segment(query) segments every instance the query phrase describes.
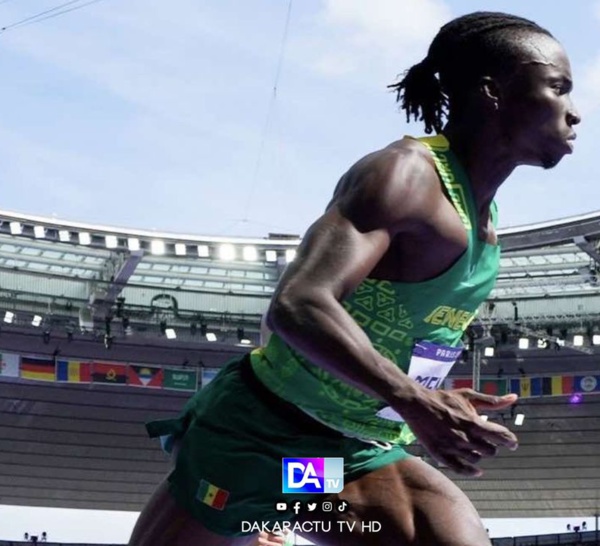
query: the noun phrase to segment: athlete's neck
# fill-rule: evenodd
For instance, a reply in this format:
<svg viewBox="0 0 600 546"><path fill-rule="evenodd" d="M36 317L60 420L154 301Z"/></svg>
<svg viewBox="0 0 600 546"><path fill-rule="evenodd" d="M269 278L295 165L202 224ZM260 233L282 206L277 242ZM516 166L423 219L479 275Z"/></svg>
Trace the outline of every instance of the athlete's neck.
<svg viewBox="0 0 600 546"><path fill-rule="evenodd" d="M466 123L449 120L442 132L449 141L451 149L456 156L465 170L470 180L474 199L478 210L482 212L489 210L489 206L498 188L508 177L516 166L516 162L509 152L501 145L502 139L488 126L481 122Z"/></svg>

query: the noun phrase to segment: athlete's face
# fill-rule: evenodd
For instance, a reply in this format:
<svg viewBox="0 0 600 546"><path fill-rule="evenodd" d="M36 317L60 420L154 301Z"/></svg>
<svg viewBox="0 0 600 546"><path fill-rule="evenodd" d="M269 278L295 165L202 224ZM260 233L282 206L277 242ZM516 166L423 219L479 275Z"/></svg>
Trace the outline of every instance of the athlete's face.
<svg viewBox="0 0 600 546"><path fill-rule="evenodd" d="M554 167L565 154L572 153L575 135L574 126L580 122L580 117L570 97L573 85L569 60L562 46L552 38L538 34L530 34L523 46L523 56L518 68L505 83L498 108L499 117L506 144L515 156L518 163L549 168Z"/></svg>

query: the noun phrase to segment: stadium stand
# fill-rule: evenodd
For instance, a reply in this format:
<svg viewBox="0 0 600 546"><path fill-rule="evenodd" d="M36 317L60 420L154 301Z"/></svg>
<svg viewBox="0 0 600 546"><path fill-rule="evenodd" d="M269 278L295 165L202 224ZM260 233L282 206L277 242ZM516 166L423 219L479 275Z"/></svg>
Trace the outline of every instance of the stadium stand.
<svg viewBox="0 0 600 546"><path fill-rule="evenodd" d="M138 510L169 467L161 451L144 436L142 421L176 413L192 390L203 387L227 359L259 343L260 320L283 268L293 259L299 238L280 234L261 239L189 236L90 225L0 211L0 414L0 504L101 509ZM522 397L514 411L488 416L517 430L521 448L486 462L481 480L456 480L484 517L588 517L600 512L598 458L600 443L600 285L598 277L600 230L600 212L553 222L500 231L503 254L498 284L465 337L466 348L446 386L471 385L489 393L516 392ZM523 537L531 542L498 542L494 544L551 544L540 537ZM440 319L454 320L450 309ZM417 444L412 452L424 456ZM566 535L552 540L575 540ZM588 541L589 531L578 538Z"/></svg>

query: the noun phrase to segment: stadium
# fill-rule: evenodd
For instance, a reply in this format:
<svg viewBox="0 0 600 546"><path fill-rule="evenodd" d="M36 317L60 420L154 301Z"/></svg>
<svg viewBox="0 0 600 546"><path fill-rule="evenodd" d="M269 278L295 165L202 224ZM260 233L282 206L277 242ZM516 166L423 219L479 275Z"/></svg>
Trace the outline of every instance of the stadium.
<svg viewBox="0 0 600 546"><path fill-rule="evenodd" d="M0 207L0 546L94 546L293 545L368 546L469 546L600 545L600 219L596 127L600 127L600 1L592 0L564 5L492 0L477 8L465 0L360 0L169 2L86 0L0 0L3 69L0 167L3 195ZM318 476L329 490L302 489L293 470L310 458L331 465ZM293 524L294 535L273 538L273 524Z"/></svg>
<svg viewBox="0 0 600 546"><path fill-rule="evenodd" d="M92 225L0 211L0 352L3 356L0 377L0 427L0 504L28 506L138 511L168 469L168 461L156 444L147 438L142 424L147 420L176 415L191 392L204 386L227 360L260 344L260 322L281 272L294 257L299 237L276 233L262 239L192 236ZM516 392L521 398L511 411L491 413L488 418L504 424L519 435L520 447L516 452L505 451L483 464L484 476L476 480L455 479L484 518L572 516L574 521L595 516L596 528L578 526L563 535L495 538L495 546L546 544L599 544L600 476L598 472L600 436L600 281L600 213L499 231L503 253L497 285L464 338L465 350L445 386L471 386L493 394ZM418 444L410 448L415 455L426 456ZM2 546L32 542L1 542Z"/></svg>

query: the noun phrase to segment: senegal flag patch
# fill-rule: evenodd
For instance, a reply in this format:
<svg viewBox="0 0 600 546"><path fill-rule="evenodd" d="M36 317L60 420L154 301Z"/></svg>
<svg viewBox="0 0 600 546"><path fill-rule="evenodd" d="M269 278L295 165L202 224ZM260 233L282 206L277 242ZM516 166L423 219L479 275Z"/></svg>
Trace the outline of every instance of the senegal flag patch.
<svg viewBox="0 0 600 546"><path fill-rule="evenodd" d="M223 489L219 488L203 479L200 482L196 496L196 499L213 508L219 510L223 510L229 496L229 492Z"/></svg>

